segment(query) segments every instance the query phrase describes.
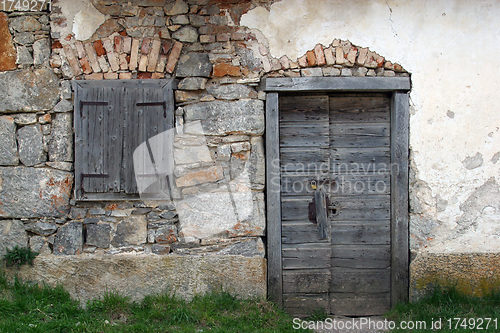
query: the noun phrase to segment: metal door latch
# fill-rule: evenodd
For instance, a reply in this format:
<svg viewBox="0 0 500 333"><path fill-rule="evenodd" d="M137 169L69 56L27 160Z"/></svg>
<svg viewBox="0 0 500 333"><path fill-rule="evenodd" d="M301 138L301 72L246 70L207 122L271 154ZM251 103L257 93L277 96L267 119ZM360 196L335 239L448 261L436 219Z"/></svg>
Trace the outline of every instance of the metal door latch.
<svg viewBox="0 0 500 333"><path fill-rule="evenodd" d="M309 211L308 217L311 222L317 224L318 227L319 239L326 239L327 237L326 233L327 227L328 210L329 204L329 198L321 187L315 189L314 196L308 207Z"/></svg>

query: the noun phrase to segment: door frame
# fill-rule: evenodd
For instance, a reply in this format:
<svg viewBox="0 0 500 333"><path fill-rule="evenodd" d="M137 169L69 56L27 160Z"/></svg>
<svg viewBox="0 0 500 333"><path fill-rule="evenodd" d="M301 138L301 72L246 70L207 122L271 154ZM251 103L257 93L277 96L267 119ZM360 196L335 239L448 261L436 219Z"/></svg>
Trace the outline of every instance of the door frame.
<svg viewBox="0 0 500 333"><path fill-rule="evenodd" d="M279 94L293 92L362 92L392 92L391 105L390 127L391 143L390 151L391 161L391 206L390 214L391 223L391 307L408 300L409 286L409 219L408 196L409 146L409 98L408 93L411 88L410 77L299 77L297 78L264 78L261 83L261 90L266 91L266 109L265 113L266 125L265 139L266 145L266 183L267 251L267 282L269 298L281 307L283 306L283 298L282 261L280 164L275 162L280 158L279 143Z"/></svg>

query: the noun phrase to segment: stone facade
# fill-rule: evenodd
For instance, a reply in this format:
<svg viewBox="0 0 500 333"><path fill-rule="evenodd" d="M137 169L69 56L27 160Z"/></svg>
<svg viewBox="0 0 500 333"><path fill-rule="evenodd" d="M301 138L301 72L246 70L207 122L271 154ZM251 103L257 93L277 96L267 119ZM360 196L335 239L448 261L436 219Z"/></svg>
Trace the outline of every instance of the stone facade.
<svg viewBox="0 0 500 333"><path fill-rule="evenodd" d="M17 12L0 13L0 255L15 245L28 246L44 255L38 262L54 262L53 270L69 261L74 265L80 260L87 263L100 262L106 267L123 255L133 262L134 255L146 261L163 257L178 261L181 256L215 256L214 263L222 256L252 257L230 265L251 265L265 275L265 254L263 244L266 233L264 194L265 183L264 146L264 94L258 88L261 79L267 77L349 76L410 76L406 68L413 62L398 58L399 63L391 61L365 46L377 44L369 41L364 45L357 45L332 28L326 43L323 35L296 52L284 52L277 57L276 44L289 51L289 46L272 35L258 18L273 13L273 9L294 1L153 0L141 1L54 0L51 10L31 13ZM174 180L176 199L171 202L141 200L82 202L74 199L73 93L70 80L141 80L176 79L175 100ZM457 229L453 237L466 236L477 219L488 219L498 197L496 180L486 180L460 197L461 202L442 198L427 185L415 164L424 154L411 155L411 219L412 249L415 253L433 242L437 230L446 224L430 215L453 211L468 211L455 219L467 229ZM488 163L486 155L474 152L461 159L464 169L476 173ZM448 109L446 120L459 118L459 113ZM483 192L495 200L476 200ZM491 209L476 215L489 201ZM497 164L498 153L491 158L491 164ZM453 243L454 237L439 238ZM257 283L265 290L265 280ZM40 276L45 274L37 262Z"/></svg>
<svg viewBox="0 0 500 333"><path fill-rule="evenodd" d="M152 254L224 253L238 254L238 243L251 241L255 244L265 235L264 178L264 94L257 91L261 77L333 76L406 76L404 69L371 51L337 39L327 46L318 45L298 59L273 58L265 44L250 30L237 24L241 8L202 1L176 1L163 6L122 3L112 5L98 1L80 10L98 14L93 19L103 21L96 24L76 14L63 14L74 1L67 0L54 3L51 12L32 14L12 13L5 17L13 48L17 50L17 68L0 73L3 86L0 107L2 113L2 166L1 217L22 219L29 243L35 249L44 248L44 254L60 255L137 253ZM113 202L78 202L71 197L73 180L73 132L72 127L73 97L69 80L155 79L177 78L175 122L177 126L174 145L175 183L180 197L171 203L143 201ZM245 252L264 258L263 247L257 246ZM232 191L238 183L245 183L246 190ZM71 34L66 26L74 20Z"/></svg>

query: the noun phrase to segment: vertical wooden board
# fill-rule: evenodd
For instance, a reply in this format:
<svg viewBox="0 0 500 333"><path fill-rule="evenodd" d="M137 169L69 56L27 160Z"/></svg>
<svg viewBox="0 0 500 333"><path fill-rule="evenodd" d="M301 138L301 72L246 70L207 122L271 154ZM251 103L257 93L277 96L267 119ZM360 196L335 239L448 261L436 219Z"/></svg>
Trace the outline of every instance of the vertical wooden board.
<svg viewBox="0 0 500 333"><path fill-rule="evenodd" d="M105 188L105 192L110 192L119 193L121 186L120 174L123 149L122 145L123 127L124 118L123 109L124 87L113 87L108 89L108 109L107 130L106 132L108 140L107 144L104 146L106 159L105 160L109 177L104 179L106 184Z"/></svg>
<svg viewBox="0 0 500 333"><path fill-rule="evenodd" d="M335 315L356 316L363 316L382 315L386 313L390 310L390 293L368 294L356 294L334 293L330 293L330 303L331 313Z"/></svg>
<svg viewBox="0 0 500 333"><path fill-rule="evenodd" d="M134 127L137 126L137 123L134 124L134 118L136 111L135 105L137 96L136 95L136 88L127 87L125 93L124 102L126 106L125 111L123 146L123 156L121 172L121 192L130 193L131 183L130 174L133 174L133 146L135 138L134 137ZM132 169L132 171L128 170Z"/></svg>
<svg viewBox="0 0 500 333"><path fill-rule="evenodd" d="M75 161L83 161L84 146L83 133L82 109L79 102L87 92L75 81L72 81L72 85L74 93L74 99L75 103L74 108L74 118L73 116L75 135ZM76 199L82 196L81 189L82 184L80 176L83 172L84 163L75 163L75 186L74 195Z"/></svg>
<svg viewBox="0 0 500 333"><path fill-rule="evenodd" d="M107 106L105 105L89 105L89 138L89 155L88 160L90 168L89 169L89 174L96 175L101 175L106 174L106 170L104 168L104 147L106 134ZM87 177L88 187L85 187L86 191L96 193L100 193L104 192L104 178L98 177ZM105 102L105 88L94 88L93 99L89 101L98 102Z"/></svg>
<svg viewBox="0 0 500 333"><path fill-rule="evenodd" d="M395 92L392 99L391 128L391 161L393 165L397 165L397 169L391 175L391 185L392 189L391 204L391 218L392 222L391 226L392 242L391 253L392 257L391 288L391 301L393 306L400 302L408 301L409 287L409 210L408 202L409 198L408 189L408 169L409 165L408 161L409 147L409 100L408 93L404 92Z"/></svg>
<svg viewBox="0 0 500 333"><path fill-rule="evenodd" d="M279 126L278 93L268 93L266 99L266 195L267 205L266 209L267 221L267 260L268 268L267 272L268 286L268 295L279 307L283 306L282 256L281 241L282 236L281 231L280 176L279 147Z"/></svg>
<svg viewBox="0 0 500 333"><path fill-rule="evenodd" d="M145 128L144 117L145 107L135 105L138 103L144 102L145 98L145 89L141 88L136 88L129 91L130 109L126 122L127 130L127 136L125 137L125 141L128 147L128 153L124 157L124 165L125 193L132 194L137 193L137 184L135 178L135 172L133 156L136 148L145 141ZM139 159L136 163L144 164L145 160Z"/></svg>

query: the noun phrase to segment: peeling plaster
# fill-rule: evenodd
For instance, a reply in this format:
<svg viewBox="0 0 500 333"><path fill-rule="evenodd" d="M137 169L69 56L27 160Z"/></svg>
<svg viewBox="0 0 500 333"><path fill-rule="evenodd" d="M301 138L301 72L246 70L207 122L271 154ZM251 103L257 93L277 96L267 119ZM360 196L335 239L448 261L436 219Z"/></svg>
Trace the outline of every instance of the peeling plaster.
<svg viewBox="0 0 500 333"><path fill-rule="evenodd" d="M498 40L500 33L500 2L491 0L471 1L459 0L413 1L395 0L354 1L283 0L273 4L269 10L259 6L242 16L241 24L260 31L269 44L270 53L277 58L286 55L293 61L318 44L328 45L335 38L349 41L356 45L369 48L392 62L399 63L412 74L412 90L410 96L410 144L412 152L412 167L416 170L418 185L428 187L425 191L413 191L414 205L426 221L434 221L440 232L433 236L436 245L450 233L464 213L462 205L473 192L492 177L499 177L500 163L495 164L498 158L478 163L486 156L496 156L500 142L498 127L500 116L496 106L500 105L500 98L497 93L500 88L500 71L497 66L500 47ZM462 161L477 155L483 157L478 158L473 168L464 168ZM479 247L484 251L492 249L493 243ZM455 238L452 242L458 242L455 251L460 251L460 240ZM465 208L482 212L484 207ZM485 218L481 223L489 224Z"/></svg>
<svg viewBox="0 0 500 333"><path fill-rule="evenodd" d="M77 40L86 40L90 38L99 27L103 23L110 17L99 12L89 0L59 0L54 6L60 7L63 18L64 17L67 21L72 23L68 25L52 25L52 31L60 33L61 39L61 43L65 43L65 37L72 33Z"/></svg>

